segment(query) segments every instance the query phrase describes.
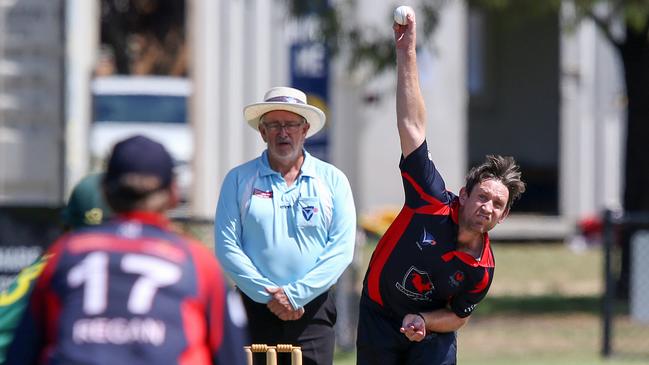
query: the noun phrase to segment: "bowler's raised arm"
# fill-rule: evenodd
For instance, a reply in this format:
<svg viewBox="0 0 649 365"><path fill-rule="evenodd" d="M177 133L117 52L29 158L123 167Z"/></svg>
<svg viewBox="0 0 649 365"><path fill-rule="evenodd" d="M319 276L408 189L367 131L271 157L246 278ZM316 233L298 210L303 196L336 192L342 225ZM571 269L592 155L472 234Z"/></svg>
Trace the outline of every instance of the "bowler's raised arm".
<svg viewBox="0 0 649 365"><path fill-rule="evenodd" d="M397 59L397 90L396 97L397 123L402 153L405 158L424 142L426 129L426 111L422 95L420 90L416 56L416 24L414 12L410 12L407 16L407 22L404 26L395 22L393 26Z"/></svg>

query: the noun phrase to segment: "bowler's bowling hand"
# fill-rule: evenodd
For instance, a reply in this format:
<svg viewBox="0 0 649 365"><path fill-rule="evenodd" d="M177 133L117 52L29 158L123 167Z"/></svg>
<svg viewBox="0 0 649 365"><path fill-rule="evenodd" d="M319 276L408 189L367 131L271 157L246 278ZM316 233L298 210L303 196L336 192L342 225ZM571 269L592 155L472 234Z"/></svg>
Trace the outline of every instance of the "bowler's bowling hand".
<svg viewBox="0 0 649 365"><path fill-rule="evenodd" d="M396 45L396 49L402 49L406 50L415 51L416 41L416 27L415 14L410 12L407 16L407 20L406 24L399 24L395 22L393 24L393 28Z"/></svg>
<svg viewBox="0 0 649 365"><path fill-rule="evenodd" d="M403 319L402 326L399 331L404 334L410 341L418 342L424 339L426 335L426 325L423 317L419 314L406 314Z"/></svg>

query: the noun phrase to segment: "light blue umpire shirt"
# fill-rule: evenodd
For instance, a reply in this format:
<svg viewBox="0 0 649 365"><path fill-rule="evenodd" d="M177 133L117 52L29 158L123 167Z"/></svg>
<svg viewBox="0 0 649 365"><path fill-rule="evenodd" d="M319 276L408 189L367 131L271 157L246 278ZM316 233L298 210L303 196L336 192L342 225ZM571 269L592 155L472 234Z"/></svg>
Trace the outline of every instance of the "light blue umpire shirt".
<svg viewBox="0 0 649 365"><path fill-rule="evenodd" d="M280 173L271 169L266 150L261 156L232 169L225 177L221 190L216 212L215 231L216 254L225 272L246 295L256 302L267 303L271 298L264 288L271 287L282 287L294 308L300 308L330 288L337 280L352 260L356 229L356 214L350 185L345 175L337 168L312 156L306 151L300 174L292 186L288 186Z"/></svg>

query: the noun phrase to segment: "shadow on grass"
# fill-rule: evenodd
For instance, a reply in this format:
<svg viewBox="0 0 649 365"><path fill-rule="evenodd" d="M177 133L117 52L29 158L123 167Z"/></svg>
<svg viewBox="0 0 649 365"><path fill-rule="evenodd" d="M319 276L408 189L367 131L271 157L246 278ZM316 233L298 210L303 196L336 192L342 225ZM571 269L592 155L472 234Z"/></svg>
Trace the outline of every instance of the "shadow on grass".
<svg viewBox="0 0 649 365"><path fill-rule="evenodd" d="M600 296L576 296L554 295L540 295L536 296L494 296L485 298L479 305L480 309L475 313L480 315L501 314L566 314L573 313L594 314L596 315L601 313L601 305L602 301Z"/></svg>

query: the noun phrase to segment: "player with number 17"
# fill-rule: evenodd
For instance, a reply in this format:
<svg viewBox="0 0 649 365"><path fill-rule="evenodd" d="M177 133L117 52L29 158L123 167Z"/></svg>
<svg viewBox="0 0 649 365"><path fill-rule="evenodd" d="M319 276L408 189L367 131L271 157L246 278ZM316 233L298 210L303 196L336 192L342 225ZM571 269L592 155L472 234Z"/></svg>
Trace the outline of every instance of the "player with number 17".
<svg viewBox="0 0 649 365"><path fill-rule="evenodd" d="M101 225L77 230L60 238L47 252L49 259L37 281L7 354L6 364L244 364L242 346L247 343L243 308L239 301L229 299L238 294L228 292L218 264L209 250L203 245L175 232L164 213L178 202L172 159L162 145L142 136L134 136L115 145L102 184L106 201L115 214L115 219Z"/></svg>

